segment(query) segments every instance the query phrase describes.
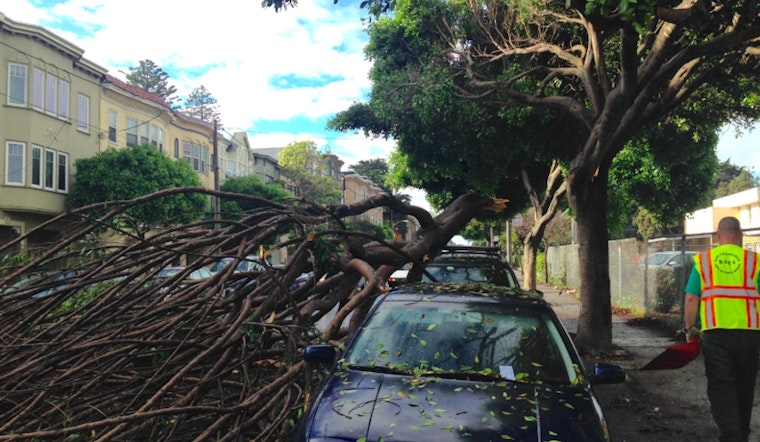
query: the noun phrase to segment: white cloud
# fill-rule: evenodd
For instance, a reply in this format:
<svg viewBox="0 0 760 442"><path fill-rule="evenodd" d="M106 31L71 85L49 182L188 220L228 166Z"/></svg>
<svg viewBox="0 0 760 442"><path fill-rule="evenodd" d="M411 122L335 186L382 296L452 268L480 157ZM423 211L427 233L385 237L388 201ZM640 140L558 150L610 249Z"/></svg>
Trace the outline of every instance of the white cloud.
<svg viewBox="0 0 760 442"><path fill-rule="evenodd" d="M53 2L39 2L24 0L4 0L0 10L12 20L39 25L83 48L87 59L108 68L111 74L123 78L120 72L138 64L140 60L150 59L171 75L170 83L176 87L180 96L185 96L196 87L204 85L218 102L224 127L230 132L243 130L267 147L282 146L291 141L314 139L321 148L327 145L342 158L345 147L347 164L375 157L377 142L356 142L354 134L326 133L322 130L328 119L354 102L364 99L370 87L368 76L370 66L362 51L367 39L362 18L367 12L352 2L334 4L332 0L312 0L300 2L297 7L276 13L273 8L263 9L259 1L217 0L211 3L168 0L64 0ZM281 133L283 123L294 120L315 122L309 129L293 122L290 134ZM277 130L266 129L280 120ZM392 146L383 145L388 152Z"/></svg>

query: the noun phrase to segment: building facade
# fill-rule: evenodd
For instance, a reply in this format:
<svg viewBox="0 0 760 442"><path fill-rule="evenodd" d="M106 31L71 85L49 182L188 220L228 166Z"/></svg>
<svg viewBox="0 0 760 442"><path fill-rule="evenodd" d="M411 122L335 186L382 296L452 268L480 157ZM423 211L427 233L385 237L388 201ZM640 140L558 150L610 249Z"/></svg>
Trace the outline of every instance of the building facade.
<svg viewBox="0 0 760 442"><path fill-rule="evenodd" d="M247 176L253 173L253 154L246 132L235 132L228 140L226 137L218 148L220 175L220 185L227 179L231 178Z"/></svg>
<svg viewBox="0 0 760 442"><path fill-rule="evenodd" d="M256 173L267 185L281 180L292 191L295 187L282 172L278 159L283 148L252 149L246 132L237 132L225 137L213 124L179 112L162 98L110 75L106 69L84 58L84 50L39 26L15 22L0 13L0 53L3 61L0 71L3 104L0 108L0 228L0 244L8 242L30 231L65 211L66 198L76 178L74 165L77 160L92 157L110 148L124 148L149 144L172 159L187 161L198 175L203 187L215 190L227 179ZM348 204L382 191L369 180L356 174L345 176L341 171L344 161L328 151L310 159L306 167L309 174L334 180L336 189L346 186L342 196ZM15 251L54 241L59 235L62 227L51 225L14 247ZM359 217L374 224L382 224L382 209L374 209Z"/></svg>
<svg viewBox="0 0 760 442"><path fill-rule="evenodd" d="M760 186L713 200L712 206L698 210L686 216L684 223L684 233L690 235L705 234L715 232L720 219L726 216L733 216L739 220L744 231L744 246L753 250L760 251Z"/></svg>
<svg viewBox="0 0 760 442"><path fill-rule="evenodd" d="M83 57L84 50L40 27L16 22L0 13L0 52L3 62L0 72L0 84L2 88L3 104L0 108L0 135L2 152L0 159L0 242L6 242L31 230L64 211L66 199L74 179L73 165L76 160L93 156L101 147L100 101L101 87L100 82L107 70ZM35 233L23 247L54 240L59 233L52 227Z"/></svg>
<svg viewBox="0 0 760 442"><path fill-rule="evenodd" d="M382 189L378 187L368 178L360 175L350 170L342 172L344 183L344 203L349 205L383 193ZM382 207L377 207L356 216L349 217L349 221L357 221L362 220L377 225L382 225L384 220Z"/></svg>

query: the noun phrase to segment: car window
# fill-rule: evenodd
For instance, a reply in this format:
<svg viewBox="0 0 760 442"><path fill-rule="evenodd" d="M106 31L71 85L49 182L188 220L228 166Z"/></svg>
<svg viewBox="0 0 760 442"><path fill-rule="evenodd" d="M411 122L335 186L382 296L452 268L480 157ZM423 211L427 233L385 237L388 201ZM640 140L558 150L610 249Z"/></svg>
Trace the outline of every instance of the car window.
<svg viewBox="0 0 760 442"><path fill-rule="evenodd" d="M533 382L572 383L577 376L567 349L556 326L549 316L535 310L500 307L493 304L433 303L426 305L417 302L412 309L408 304L385 302L368 321L345 356L346 363L358 365L378 365L407 370L439 370L457 372L465 371L489 372L503 377L508 380Z"/></svg>
<svg viewBox="0 0 760 442"><path fill-rule="evenodd" d="M481 260L480 262L469 261L463 261L455 263L438 263L432 262L426 268L428 275L423 275L422 281L428 282L432 281L443 282L468 283L486 283L510 287L519 287L518 281L507 265L499 262Z"/></svg>

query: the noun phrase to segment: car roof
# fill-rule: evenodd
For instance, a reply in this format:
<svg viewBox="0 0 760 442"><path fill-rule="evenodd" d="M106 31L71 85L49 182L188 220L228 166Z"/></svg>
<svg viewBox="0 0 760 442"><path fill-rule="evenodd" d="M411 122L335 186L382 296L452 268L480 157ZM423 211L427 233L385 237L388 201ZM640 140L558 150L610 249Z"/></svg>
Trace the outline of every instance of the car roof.
<svg viewBox="0 0 760 442"><path fill-rule="evenodd" d="M497 262L506 266L510 265L502 259L500 249L496 247L460 246L450 246L442 249L440 253L431 261L429 265L436 263L457 262L465 263L470 262L474 263L491 262Z"/></svg>
<svg viewBox="0 0 760 442"><path fill-rule="evenodd" d="M533 305L551 310L551 307L538 292L525 290L517 288L486 284L438 282L421 282L404 285L388 292L384 297L404 301L418 301L421 296L439 301L464 302L470 302L474 298L481 302L491 302L503 304L524 305Z"/></svg>

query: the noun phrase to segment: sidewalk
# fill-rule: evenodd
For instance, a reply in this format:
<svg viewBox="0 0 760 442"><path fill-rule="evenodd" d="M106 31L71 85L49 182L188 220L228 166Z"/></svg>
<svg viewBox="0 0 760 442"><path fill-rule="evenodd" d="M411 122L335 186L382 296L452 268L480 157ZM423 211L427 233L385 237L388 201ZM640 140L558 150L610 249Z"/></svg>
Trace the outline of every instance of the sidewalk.
<svg viewBox="0 0 760 442"><path fill-rule="evenodd" d="M636 325L633 317L625 315L613 314L612 321L612 330L613 346L620 349L617 353L621 360L615 362L627 370L634 369L636 370L661 352L668 346L677 342L675 337L655 328L641 325ZM536 288L544 293L544 299L549 302L568 331L573 334L577 331L581 303L575 290L562 289L542 283L538 283ZM523 275L519 270L514 270L521 283ZM699 361L694 361L691 366Z"/></svg>
<svg viewBox="0 0 760 442"><path fill-rule="evenodd" d="M678 342L672 334L654 326L654 321L620 314L612 314L612 343L616 350L603 361L620 365L626 372L626 381L622 384L598 386L594 389L603 409L614 440L618 442L717 440L717 430L711 416L706 390L707 386L704 374L704 363L701 355L683 368L672 370L639 371L640 367L662 352L670 345ZM537 289L544 293L544 299L549 302L568 331L573 334L577 331L580 308L580 301L575 292L538 282ZM750 441L760 441L760 381L756 389L751 430ZM516 271L521 284L523 275ZM588 360L590 366L598 360Z"/></svg>

